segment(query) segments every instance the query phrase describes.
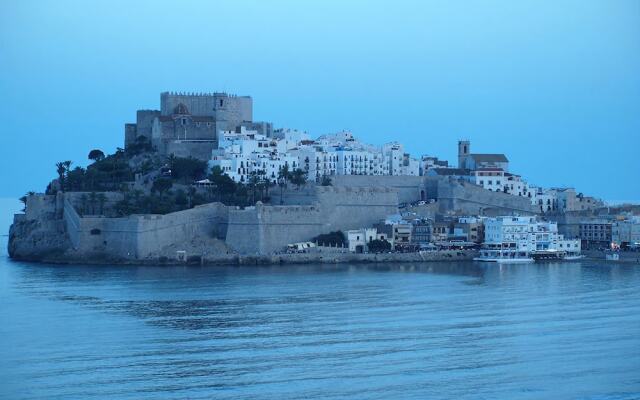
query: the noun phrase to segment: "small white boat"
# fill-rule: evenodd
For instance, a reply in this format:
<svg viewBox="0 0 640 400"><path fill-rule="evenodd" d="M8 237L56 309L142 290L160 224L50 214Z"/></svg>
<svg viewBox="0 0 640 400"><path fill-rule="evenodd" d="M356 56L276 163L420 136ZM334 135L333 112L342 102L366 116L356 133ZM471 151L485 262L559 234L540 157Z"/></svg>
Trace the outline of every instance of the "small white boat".
<svg viewBox="0 0 640 400"><path fill-rule="evenodd" d="M575 260L579 260L585 258L585 256L583 255L565 255L563 259L564 260L569 260L567 261Z"/></svg>
<svg viewBox="0 0 640 400"><path fill-rule="evenodd" d="M619 259L619 253L615 252L611 252L613 253L608 253L605 255L606 259L606 260L611 261L618 261Z"/></svg>

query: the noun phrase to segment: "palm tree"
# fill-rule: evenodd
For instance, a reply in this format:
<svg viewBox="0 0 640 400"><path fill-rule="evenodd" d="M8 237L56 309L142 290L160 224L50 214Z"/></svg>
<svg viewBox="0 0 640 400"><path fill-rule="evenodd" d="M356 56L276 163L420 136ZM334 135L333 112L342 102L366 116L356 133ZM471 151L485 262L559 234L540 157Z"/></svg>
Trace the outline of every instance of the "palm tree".
<svg viewBox="0 0 640 400"><path fill-rule="evenodd" d="M280 187L280 204L283 204L283 193L285 186L286 188L287 180L289 179L290 175L288 164L286 164L282 167L280 167L278 175L278 184Z"/></svg>
<svg viewBox="0 0 640 400"><path fill-rule="evenodd" d="M295 170L290 175L290 180L299 190L300 186L301 186L305 184L307 179L307 175L306 172L299 168Z"/></svg>
<svg viewBox="0 0 640 400"><path fill-rule="evenodd" d="M257 187L260 181L258 174L255 170L250 173L249 181L249 185L251 189L251 195L252 197L251 204L254 204L256 201L256 193Z"/></svg>
<svg viewBox="0 0 640 400"><path fill-rule="evenodd" d="M62 192L64 189L65 183L65 179L66 175L70 169L72 162L68 160L56 163L56 171L58 175L60 188Z"/></svg>

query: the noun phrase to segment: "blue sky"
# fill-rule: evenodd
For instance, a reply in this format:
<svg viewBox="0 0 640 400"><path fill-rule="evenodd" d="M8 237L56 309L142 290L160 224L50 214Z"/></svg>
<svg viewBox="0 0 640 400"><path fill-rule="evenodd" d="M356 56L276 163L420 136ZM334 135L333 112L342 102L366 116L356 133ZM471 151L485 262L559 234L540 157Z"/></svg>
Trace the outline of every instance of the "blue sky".
<svg viewBox="0 0 640 400"><path fill-rule="evenodd" d="M610 200L640 200L640 1L571 1L235 1L22 1L5 2L0 13L0 106L1 131L0 161L4 177L0 196L17 196L29 190L42 190L55 174L54 162L67 159L84 166L89 149L99 148L110 152L123 144L123 123L134 121L136 108L159 108L159 92L167 90L192 91L225 91L254 97L254 119L273 121L276 126L304 129L315 135L349 128L364 141L378 144L399 139L413 155L430 154L455 161L457 139L471 138L473 152L506 152L514 172L520 173L531 183L546 186L568 186Z"/></svg>

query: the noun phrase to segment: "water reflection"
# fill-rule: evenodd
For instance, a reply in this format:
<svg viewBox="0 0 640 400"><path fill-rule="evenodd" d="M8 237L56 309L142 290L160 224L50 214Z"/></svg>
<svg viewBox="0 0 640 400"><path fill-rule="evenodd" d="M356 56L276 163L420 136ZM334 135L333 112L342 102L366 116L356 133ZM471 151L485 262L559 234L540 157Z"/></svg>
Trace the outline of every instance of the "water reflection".
<svg viewBox="0 0 640 400"><path fill-rule="evenodd" d="M631 397L640 393L640 290L640 267L629 265L602 265L587 262L504 266L469 263L274 266L270 267L168 267L50 266L5 261L0 270L1 295L0 326L5 356L0 365L10 379L0 386L0 393L12 398L62 397L201 398L504 398Z"/></svg>

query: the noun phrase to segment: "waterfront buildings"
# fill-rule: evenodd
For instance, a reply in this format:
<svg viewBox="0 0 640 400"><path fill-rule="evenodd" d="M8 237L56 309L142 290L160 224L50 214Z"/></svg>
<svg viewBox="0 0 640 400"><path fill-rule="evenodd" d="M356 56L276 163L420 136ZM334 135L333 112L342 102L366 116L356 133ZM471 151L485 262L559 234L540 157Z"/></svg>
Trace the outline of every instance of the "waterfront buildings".
<svg viewBox="0 0 640 400"><path fill-rule="evenodd" d="M608 248L612 241L612 222L607 220L600 219L584 221L579 224L579 238L585 247L595 247Z"/></svg>
<svg viewBox="0 0 640 400"><path fill-rule="evenodd" d="M630 216L622 220L615 221L611 227L611 236L614 246L623 248L628 247L632 247L636 248L640 247L640 216Z"/></svg>
<svg viewBox="0 0 640 400"><path fill-rule="evenodd" d="M479 260L488 261L507 261L520 262L532 261L535 257L546 258L563 258L568 255L576 256L580 253L581 247L580 241L576 239L565 239L563 235L558 234L557 223L545 221L538 221L536 217L530 216L502 216L504 217L489 218L485 219L485 239Z"/></svg>

